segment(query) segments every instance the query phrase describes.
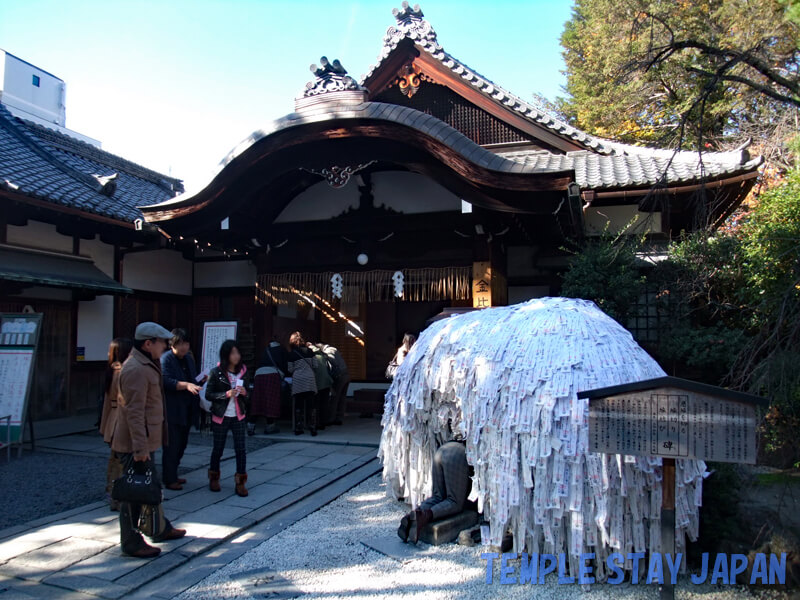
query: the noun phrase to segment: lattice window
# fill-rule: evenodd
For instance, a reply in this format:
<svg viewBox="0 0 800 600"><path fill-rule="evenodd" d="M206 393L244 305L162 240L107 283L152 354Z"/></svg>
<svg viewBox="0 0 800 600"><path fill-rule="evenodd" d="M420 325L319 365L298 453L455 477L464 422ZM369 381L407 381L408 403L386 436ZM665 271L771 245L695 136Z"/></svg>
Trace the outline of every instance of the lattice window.
<svg viewBox="0 0 800 600"><path fill-rule="evenodd" d="M653 344L657 344L659 340L659 331L661 323L662 313L663 306L660 309L660 301L658 298L658 286L647 285L644 292L640 295L639 299L635 305L632 314L636 316L630 317L626 328L632 333L635 340L640 343Z"/></svg>
<svg viewBox="0 0 800 600"><path fill-rule="evenodd" d="M410 107L435 117L447 123L477 143L483 145L488 144L535 141L466 100L445 86L429 82L423 82L417 92L410 98L404 95L396 85L377 95L377 101Z"/></svg>

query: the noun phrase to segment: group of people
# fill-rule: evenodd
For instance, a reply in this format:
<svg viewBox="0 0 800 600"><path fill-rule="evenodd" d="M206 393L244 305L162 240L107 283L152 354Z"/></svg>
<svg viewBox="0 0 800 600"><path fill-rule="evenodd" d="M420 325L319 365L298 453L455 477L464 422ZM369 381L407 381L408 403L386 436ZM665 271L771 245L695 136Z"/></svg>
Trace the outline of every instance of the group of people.
<svg viewBox="0 0 800 600"><path fill-rule="evenodd" d="M321 343L307 343L298 331L290 336L288 350L275 340L264 351L255 374L251 378L236 340L226 340L219 349L219 363L203 377L199 376L186 331L178 328L170 332L156 323L146 322L137 326L134 339L116 338L110 344L100 431L111 450L107 471L107 492L112 510L119 510L122 550L128 555L147 558L157 555L160 550L147 544L138 530L143 507L111 499L112 485L132 463L151 461L151 454L162 449L161 475L164 488L180 491L187 480L178 477L178 467L188 444L190 427L200 428L203 415L201 405L207 413L213 438L208 475L210 491L220 492L220 463L228 433L232 433L236 460L235 493L247 497L246 435L255 433L256 426L265 422L265 433L276 433L282 399L292 399L294 407L294 433L300 435L308 428L312 436L329 425L342 425L347 389L350 379L345 361L336 347ZM182 537L187 532L176 528L158 511L158 534L151 537L156 542Z"/></svg>

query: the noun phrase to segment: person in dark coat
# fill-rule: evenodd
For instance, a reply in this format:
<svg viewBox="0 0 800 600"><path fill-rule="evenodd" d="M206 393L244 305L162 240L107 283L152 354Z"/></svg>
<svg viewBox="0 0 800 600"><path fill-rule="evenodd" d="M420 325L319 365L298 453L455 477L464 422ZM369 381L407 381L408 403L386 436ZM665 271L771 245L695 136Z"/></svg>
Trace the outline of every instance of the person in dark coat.
<svg viewBox="0 0 800 600"><path fill-rule="evenodd" d="M302 435L306 426L308 426L313 437L317 435L316 423L317 419L317 394L316 379L313 369L314 354L309 350L301 333L297 331L291 334L289 342L290 350L288 357L288 370L292 378L291 389L294 406L294 435Z"/></svg>
<svg viewBox="0 0 800 600"><path fill-rule="evenodd" d="M170 332L154 322L143 322L136 327L134 339L134 348L122 366L119 379L120 393L118 400L118 412L111 444L112 450L120 454L120 460L125 466L130 462L150 462L151 454L162 448L168 435L165 419L165 411L160 357L166 350ZM124 554L140 558L154 558L161 550L146 543L137 529L143 505L121 501L119 518L121 547ZM187 530L174 528L161 511L159 519L159 533L151 539L157 543L182 538ZM149 466L158 478L155 466L151 461Z"/></svg>
<svg viewBox="0 0 800 600"><path fill-rule="evenodd" d="M199 400L198 395L201 388L196 379L198 373L193 356L189 353L190 345L186 331L182 329L173 329L170 344L170 350L161 355L161 362L165 393L168 434L168 443L163 447L162 464L163 483L168 490L181 490L186 480L178 477L178 467L188 443L190 429L192 425L199 429Z"/></svg>
<svg viewBox="0 0 800 600"><path fill-rule="evenodd" d="M281 403L284 387L289 385L283 380L288 375L287 354L285 348L274 338L263 353L254 376L254 385L248 418L248 435L255 435L256 425L265 422L264 433L269 434L279 433L280 429L277 424L277 420L280 416Z"/></svg>
<svg viewBox="0 0 800 600"><path fill-rule="evenodd" d="M248 476L246 470L246 417L249 410L248 381L247 368L243 362L239 346L235 340L225 340L220 349L220 364L210 371L205 397L211 402L213 445L208 473L210 490L216 492L221 491L220 480L220 462L224 449L228 431L232 431L236 461L235 486L235 493L243 497L248 495L246 484Z"/></svg>

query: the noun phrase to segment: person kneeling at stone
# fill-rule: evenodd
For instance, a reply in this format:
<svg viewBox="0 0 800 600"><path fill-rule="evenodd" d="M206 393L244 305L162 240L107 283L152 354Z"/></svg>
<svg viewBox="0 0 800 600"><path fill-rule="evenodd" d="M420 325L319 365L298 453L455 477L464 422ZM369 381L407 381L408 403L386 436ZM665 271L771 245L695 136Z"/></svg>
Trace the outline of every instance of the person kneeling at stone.
<svg viewBox="0 0 800 600"><path fill-rule="evenodd" d="M398 533L403 542L407 542L412 525L416 523L413 543L417 543L422 529L429 523L463 512L471 486L471 482L464 442L450 441L438 448L434 455L432 469L433 495L425 500L414 510L409 512L402 518Z"/></svg>

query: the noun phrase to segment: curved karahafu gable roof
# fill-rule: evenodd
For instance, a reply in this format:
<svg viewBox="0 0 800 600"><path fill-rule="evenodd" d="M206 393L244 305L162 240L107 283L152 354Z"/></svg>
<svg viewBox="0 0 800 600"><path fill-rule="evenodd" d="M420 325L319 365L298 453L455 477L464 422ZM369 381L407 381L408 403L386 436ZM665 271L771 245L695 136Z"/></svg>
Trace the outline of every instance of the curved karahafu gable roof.
<svg viewBox="0 0 800 600"><path fill-rule="evenodd" d="M446 123L412 108L378 102L346 101L339 100L326 101L290 114L272 123L270 127L254 132L227 155L220 164L220 170L209 185L192 197L181 196L164 203L141 207L146 219L153 222L166 220L202 209L226 191L233 180L258 162L289 152L299 143L314 139L348 139L377 140L395 138L436 160L473 185L520 191L550 191L565 190L571 178L570 170L543 168L537 165L528 165L485 149ZM264 180L278 174L266 172ZM491 208L509 210L499 204Z"/></svg>
<svg viewBox="0 0 800 600"><path fill-rule="evenodd" d="M296 100L294 112L251 134L224 158L215 177L204 189L192 196L183 196L161 204L141 207L147 221L161 222L198 212L222 197L238 203L248 171L259 169L259 185L293 169L313 172L341 165L341 154L320 152L319 142L338 143L342 140L360 139L375 148L378 140L410 146L420 155L459 177L479 195L469 200L492 209L531 212L545 210L546 199L529 194L521 204L519 198L501 197L507 192L563 192L573 180L583 190L644 188L655 185L667 186L714 181L723 186L730 177L753 178L762 158L751 158L745 146L730 152L699 153L632 146L593 136L574 127L511 94L445 52L418 5L411 9L406 1L401 10L394 10L396 24L387 30L378 63L358 82L349 76L339 62L322 59L321 67L312 66L315 78ZM471 102L476 99L493 110L493 118L524 125L556 151L534 150L486 149L444 121L413 107L373 101L377 93L395 81L398 68L425 57L423 68L435 68L438 79ZM740 187L732 204L738 203L744 193ZM294 153L294 163L278 160ZM409 160L405 166L414 169L420 165ZM297 152L298 146L305 144L309 151ZM314 161L330 161L326 164L312 165ZM369 157L390 162L389 158Z"/></svg>

